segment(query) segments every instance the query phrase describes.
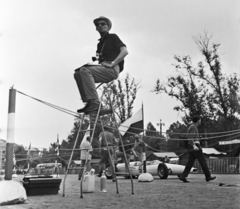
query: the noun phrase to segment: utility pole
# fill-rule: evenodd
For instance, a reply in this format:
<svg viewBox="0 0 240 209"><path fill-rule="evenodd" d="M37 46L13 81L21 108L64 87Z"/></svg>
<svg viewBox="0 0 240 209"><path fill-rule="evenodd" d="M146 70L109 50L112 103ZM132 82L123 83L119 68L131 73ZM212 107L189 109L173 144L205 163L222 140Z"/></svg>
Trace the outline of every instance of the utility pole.
<svg viewBox="0 0 240 209"><path fill-rule="evenodd" d="M160 118L160 123L158 123L156 124L160 126L160 138L161 140L162 132L162 126L165 126L165 123L162 123L162 120ZM161 148L161 152L162 150L162 145L160 146ZM161 144L162 144L162 143L161 142Z"/></svg>
<svg viewBox="0 0 240 209"><path fill-rule="evenodd" d="M162 120L160 118L160 123L158 123L156 124L160 126L160 138L162 135L162 126L165 126L165 123L162 123Z"/></svg>

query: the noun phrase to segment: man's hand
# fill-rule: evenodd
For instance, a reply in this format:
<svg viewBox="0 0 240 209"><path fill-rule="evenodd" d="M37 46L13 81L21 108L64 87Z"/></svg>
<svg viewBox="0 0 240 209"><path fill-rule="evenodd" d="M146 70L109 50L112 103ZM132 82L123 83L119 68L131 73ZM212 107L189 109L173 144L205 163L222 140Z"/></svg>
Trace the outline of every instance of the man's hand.
<svg viewBox="0 0 240 209"><path fill-rule="evenodd" d="M193 150L197 150L196 151L200 149L194 144L193 146Z"/></svg>
<svg viewBox="0 0 240 209"><path fill-rule="evenodd" d="M111 68L114 67L114 63L110 63L102 62L101 65L107 67Z"/></svg>

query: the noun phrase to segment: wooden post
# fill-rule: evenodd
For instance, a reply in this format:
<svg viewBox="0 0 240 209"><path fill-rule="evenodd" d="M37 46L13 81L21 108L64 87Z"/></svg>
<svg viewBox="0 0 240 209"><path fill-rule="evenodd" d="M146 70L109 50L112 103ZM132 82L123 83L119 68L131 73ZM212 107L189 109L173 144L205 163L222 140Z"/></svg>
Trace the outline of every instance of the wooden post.
<svg viewBox="0 0 240 209"><path fill-rule="evenodd" d="M8 115L8 119L7 134L6 153L6 157L5 176L5 180L12 180L13 168L13 157L14 141L15 123L15 108L16 94L16 90L12 88L9 91L9 98Z"/></svg>

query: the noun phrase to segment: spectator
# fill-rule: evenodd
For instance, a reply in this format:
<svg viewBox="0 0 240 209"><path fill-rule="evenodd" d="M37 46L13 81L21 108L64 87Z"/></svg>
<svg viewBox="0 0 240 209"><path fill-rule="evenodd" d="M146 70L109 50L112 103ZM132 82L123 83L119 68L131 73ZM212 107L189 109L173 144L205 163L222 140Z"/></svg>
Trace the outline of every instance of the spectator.
<svg viewBox="0 0 240 209"><path fill-rule="evenodd" d="M91 162L93 149L91 143L90 144L90 139L89 135L86 139L86 141L83 141L80 146L81 154L80 158L81 162L81 168L79 173L78 180L80 180L83 174L83 170L85 165L86 165L86 172L89 172L91 168Z"/></svg>
<svg viewBox="0 0 240 209"><path fill-rule="evenodd" d="M187 183L189 182L186 178L188 175L196 159L198 159L199 162L203 170L207 182L215 179L216 178L215 176L211 176L210 172L201 148L199 140L198 127L201 123L201 117L197 115L192 118L192 120L193 124L188 128L187 135L189 140L188 145L188 161L182 174L179 178L179 179L185 183Z"/></svg>
<svg viewBox="0 0 240 209"><path fill-rule="evenodd" d="M143 149L144 143L139 139L138 135L135 135L135 144L133 149L133 153L137 160L138 159L141 163L142 166L143 160Z"/></svg>
<svg viewBox="0 0 240 209"><path fill-rule="evenodd" d="M164 162L167 163L171 162L169 161L171 160L167 157L169 156L165 156Z"/></svg>
<svg viewBox="0 0 240 209"><path fill-rule="evenodd" d="M108 127L104 126L103 128L104 128L103 132L100 133L99 138L100 157L99 166L99 172L98 176L101 177L103 171L106 170L106 165L108 162L111 166L113 164L111 161L111 155L113 155L113 147L115 139L115 137L110 131L109 133ZM109 148L109 154L107 149L107 148Z"/></svg>
<svg viewBox="0 0 240 209"><path fill-rule="evenodd" d="M116 145L114 149L115 157L117 160L120 156L121 160L125 163L125 170L126 176L128 176L127 173L128 173L128 169L127 168L129 164L130 158L130 153L125 151L126 159L124 155L124 153L122 147L122 143L121 145L120 140L116 140L117 147ZM123 149L125 150L125 148Z"/></svg>

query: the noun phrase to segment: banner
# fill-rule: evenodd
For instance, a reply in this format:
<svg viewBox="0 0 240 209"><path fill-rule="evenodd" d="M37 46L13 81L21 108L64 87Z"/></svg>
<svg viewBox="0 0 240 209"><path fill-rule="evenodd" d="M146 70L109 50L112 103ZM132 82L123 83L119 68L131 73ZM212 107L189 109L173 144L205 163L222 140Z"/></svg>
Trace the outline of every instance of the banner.
<svg viewBox="0 0 240 209"><path fill-rule="evenodd" d="M236 140L228 141L219 141L219 145L223 145L236 144L240 143L240 139L234 139Z"/></svg>

